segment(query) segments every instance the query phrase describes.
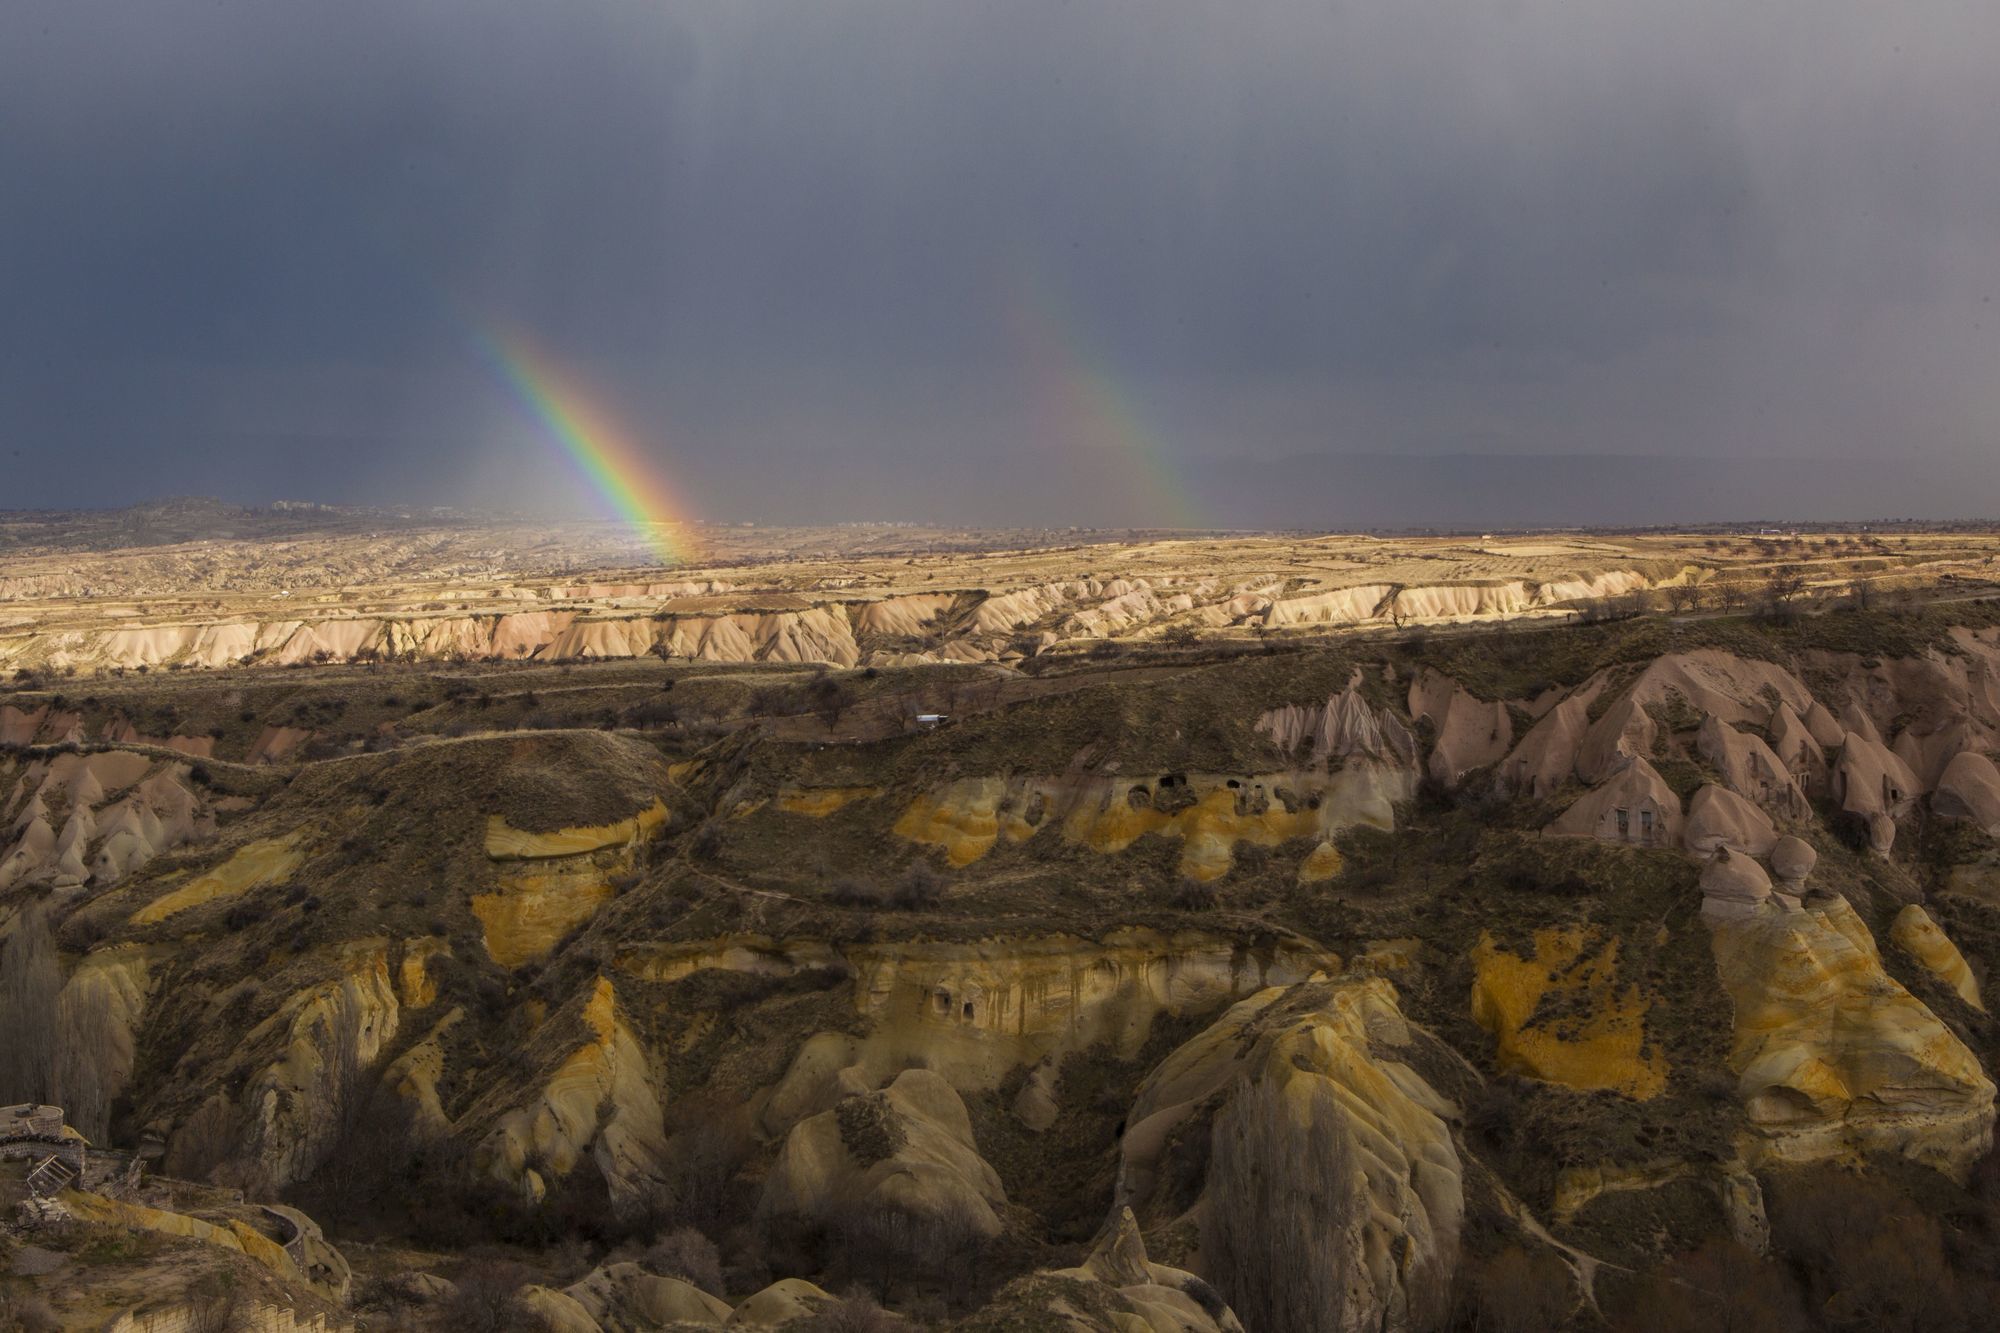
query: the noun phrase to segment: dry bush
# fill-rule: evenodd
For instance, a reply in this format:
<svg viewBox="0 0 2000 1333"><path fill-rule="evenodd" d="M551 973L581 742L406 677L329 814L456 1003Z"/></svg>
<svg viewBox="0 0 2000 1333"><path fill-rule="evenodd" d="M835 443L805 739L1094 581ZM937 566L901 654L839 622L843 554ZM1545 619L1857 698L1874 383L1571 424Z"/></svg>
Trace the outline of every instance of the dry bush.
<svg viewBox="0 0 2000 1333"><path fill-rule="evenodd" d="M835 904L848 907L877 908L887 905L890 895L889 890L883 885L855 876L844 876L834 881L828 889L827 898Z"/></svg>
<svg viewBox="0 0 2000 1333"><path fill-rule="evenodd" d="M239 1333L246 1328L252 1313L251 1304L234 1282L232 1274L204 1278L188 1291L186 1304L188 1333Z"/></svg>
<svg viewBox="0 0 2000 1333"><path fill-rule="evenodd" d="M0 1045L0 1103L54 1103L58 1092L55 1085L56 1015L63 978L44 909L38 905L23 908L14 921L15 927L0 949L0 1029L7 1037Z"/></svg>
<svg viewBox="0 0 2000 1333"><path fill-rule="evenodd" d="M45 1298L31 1292L15 1292L0 1288L0 1333L60 1333L62 1322Z"/></svg>
<svg viewBox="0 0 2000 1333"><path fill-rule="evenodd" d="M927 861L915 861L908 866L898 881L894 898L895 905L907 910L918 910L934 906L943 896L945 883L943 876Z"/></svg>
<svg viewBox="0 0 2000 1333"><path fill-rule="evenodd" d="M1670 585L1663 590L1663 595L1669 609L1676 614L1686 614L1700 609L1706 601L1707 591L1703 584L1689 582Z"/></svg>
<svg viewBox="0 0 2000 1333"><path fill-rule="evenodd" d="M1511 1246L1482 1262L1470 1272L1471 1302L1475 1325L1483 1333L1541 1333L1561 1326L1576 1305L1574 1278L1566 1264L1551 1251L1540 1248L1532 1254L1517 1246Z"/></svg>
<svg viewBox="0 0 2000 1333"><path fill-rule="evenodd" d="M837 1304L826 1308L812 1318L797 1325L802 1333L914 1333L915 1326L898 1316L885 1310L866 1294L851 1294Z"/></svg>
<svg viewBox="0 0 2000 1333"><path fill-rule="evenodd" d="M1774 1244L1805 1271L1812 1299L1829 1328L1893 1332L1984 1327L1977 1317L1980 1299L1951 1267L1945 1237L1937 1220L1886 1184L1831 1168L1800 1172L1774 1183L1771 1212Z"/></svg>
<svg viewBox="0 0 2000 1333"><path fill-rule="evenodd" d="M648 1249L642 1261L647 1269L662 1277L679 1278L718 1298L726 1294L718 1247L710 1238L695 1228L683 1226L665 1234Z"/></svg>
<svg viewBox="0 0 2000 1333"><path fill-rule="evenodd" d="M1801 567L1794 565L1776 567L1766 577L1761 587L1760 608L1762 613L1772 618L1787 619L1796 613L1797 605L1808 585L1807 575Z"/></svg>
<svg viewBox="0 0 2000 1333"><path fill-rule="evenodd" d="M57 1003L56 1025L55 1084L69 1123L90 1139L99 1143L108 1138L112 1079L130 1070L134 1058L133 1035L111 1012L108 993L104 988L72 985L62 990Z"/></svg>
<svg viewBox="0 0 2000 1333"><path fill-rule="evenodd" d="M988 1243L978 1228L974 1206L964 1200L941 1200L939 1206L920 1215L877 1203L848 1205L833 1217L827 1230L837 1262L849 1276L877 1290L922 1283L935 1284L953 1305L966 1306L977 1295Z"/></svg>
<svg viewBox="0 0 2000 1333"><path fill-rule="evenodd" d="M725 1234L743 1204L743 1192L736 1187L735 1177L754 1147L736 1106L720 1095L697 1094L683 1100L673 1111L666 1178L649 1201L648 1212L655 1226L664 1229L691 1228L704 1236Z"/></svg>
<svg viewBox="0 0 2000 1333"><path fill-rule="evenodd" d="M544 1329L547 1323L519 1300L517 1294L532 1276L522 1265L501 1261L482 1261L469 1266L455 1279L453 1292L441 1304L436 1316L436 1327L456 1333L528 1333Z"/></svg>
<svg viewBox="0 0 2000 1333"><path fill-rule="evenodd" d="M1201 1249L1218 1286L1247 1329L1288 1329L1298 1333L1339 1333L1350 1325L1345 1282L1334 1257L1334 1237L1351 1225L1357 1204L1343 1120L1332 1087L1318 1080L1308 1100L1303 1123L1295 1120L1284 1088L1274 1078L1239 1084L1212 1126L1207 1202L1201 1221Z"/></svg>
<svg viewBox="0 0 2000 1333"><path fill-rule="evenodd" d="M1731 1240L1717 1239L1669 1261L1637 1284L1623 1311L1612 1322L1617 1333L1805 1333L1811 1326L1794 1283L1781 1268Z"/></svg>

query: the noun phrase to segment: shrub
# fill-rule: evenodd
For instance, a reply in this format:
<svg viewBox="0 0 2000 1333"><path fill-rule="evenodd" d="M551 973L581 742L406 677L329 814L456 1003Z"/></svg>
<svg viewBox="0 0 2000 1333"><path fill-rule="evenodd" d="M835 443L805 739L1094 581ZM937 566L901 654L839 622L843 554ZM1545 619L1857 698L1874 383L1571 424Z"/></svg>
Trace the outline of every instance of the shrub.
<svg viewBox="0 0 2000 1333"><path fill-rule="evenodd" d="M1711 1240L1698 1249L1672 1259L1636 1285L1625 1309L1612 1320L1612 1327L1622 1333L1801 1333L1811 1328L1794 1285L1783 1270L1731 1240Z"/></svg>
<svg viewBox="0 0 2000 1333"><path fill-rule="evenodd" d="M57 1002L63 981L44 907L35 906L23 909L15 918L15 928L0 947L0 1030L8 1034L0 1046L0 1100L10 1103L56 1101L55 1072Z"/></svg>
<svg viewBox="0 0 2000 1333"><path fill-rule="evenodd" d="M914 861L904 872L897 885L894 901L896 906L906 909L919 909L931 907L942 898L945 886L943 877L928 861Z"/></svg>
<svg viewBox="0 0 2000 1333"><path fill-rule="evenodd" d="M702 1232L692 1227L682 1226L663 1235L648 1250L643 1260L644 1266L660 1276L681 1279L716 1297L725 1296L725 1289L718 1246Z"/></svg>
<svg viewBox="0 0 2000 1333"><path fill-rule="evenodd" d="M6 1330L10 1333L59 1333L63 1324L46 1300L34 1293L17 1293L0 1290L0 1330Z"/></svg>
<svg viewBox="0 0 2000 1333"><path fill-rule="evenodd" d="M1575 1305L1574 1280L1567 1266L1546 1248L1531 1254L1517 1246L1511 1246L1478 1265L1471 1274L1472 1304L1477 1328L1495 1333L1538 1333L1561 1326Z"/></svg>
<svg viewBox="0 0 2000 1333"><path fill-rule="evenodd" d="M798 1326L804 1333L902 1333L915 1327L902 1318L885 1310L865 1294L851 1294L837 1304L826 1308Z"/></svg>
<svg viewBox="0 0 2000 1333"><path fill-rule="evenodd" d="M529 1279L529 1272L520 1265L496 1260L479 1262L462 1271L455 1281L453 1293L442 1303L438 1327L466 1333L516 1333L545 1327L545 1323L518 1299L517 1292Z"/></svg>
<svg viewBox="0 0 2000 1333"><path fill-rule="evenodd" d="M890 895L883 886L857 877L847 876L835 880L828 889L828 898L838 905L852 907L880 907L886 904Z"/></svg>

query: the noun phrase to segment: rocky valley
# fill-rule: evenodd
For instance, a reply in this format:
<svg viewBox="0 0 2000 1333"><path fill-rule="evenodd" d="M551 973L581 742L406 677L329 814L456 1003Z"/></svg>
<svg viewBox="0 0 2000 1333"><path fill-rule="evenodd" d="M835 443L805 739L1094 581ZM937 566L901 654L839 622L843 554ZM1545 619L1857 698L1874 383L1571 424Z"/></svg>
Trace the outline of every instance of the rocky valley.
<svg viewBox="0 0 2000 1333"><path fill-rule="evenodd" d="M1975 1329L2000 1295L2000 1165L1991 1153L2000 1034L1989 1011L2000 942L2000 636L1991 533L1923 531L1385 538L715 530L698 566L635 568L608 533L287 516L220 536L200 510L168 532L64 543L16 525L0 580L0 1309L20 1326L133 1330L896 1328L1184 1333L1480 1329Z"/></svg>

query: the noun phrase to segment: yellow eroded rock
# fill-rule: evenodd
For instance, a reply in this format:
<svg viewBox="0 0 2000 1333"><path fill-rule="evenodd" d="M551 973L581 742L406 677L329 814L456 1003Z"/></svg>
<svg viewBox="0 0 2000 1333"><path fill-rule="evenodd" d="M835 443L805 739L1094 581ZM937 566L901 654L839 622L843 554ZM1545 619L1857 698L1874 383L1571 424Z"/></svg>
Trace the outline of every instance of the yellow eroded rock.
<svg viewBox="0 0 2000 1333"><path fill-rule="evenodd" d="M1006 1202L999 1176L978 1154L968 1114L958 1094L934 1071L909 1068L880 1092L861 1092L843 1099L836 1107L794 1125L765 1180L759 1213L827 1222L858 1209L900 1216L921 1232L954 1222L990 1239L1003 1229L997 1209Z"/></svg>
<svg viewBox="0 0 2000 1333"><path fill-rule="evenodd" d="M1298 881L1302 884L1325 882L1338 876L1344 868L1344 859L1331 842L1320 842L1301 864L1298 874Z"/></svg>
<svg viewBox="0 0 2000 1333"><path fill-rule="evenodd" d="M400 1000L405 1009L423 1009L434 1003L437 997L437 984L429 969L429 960L441 954L449 954L450 947L447 941L435 937L410 940L405 946L398 977Z"/></svg>
<svg viewBox="0 0 2000 1333"><path fill-rule="evenodd" d="M871 1088L903 1068L921 1063L961 1090L996 1088L1011 1071L1106 1043L1127 1060L1139 1051L1160 1014L1203 1010L1262 989L1338 972L1339 956L1289 939L1260 947L1206 932L1127 928L1091 940L1065 934L972 942L847 945L840 955L853 972L855 1010L868 1021L865 1037L823 1032L806 1043L760 1114L766 1132L780 1134L804 1116L826 1109L849 1077ZM775 945L753 951L748 939L708 951L709 964L769 972L786 953ZM826 956L798 950L795 965L810 965ZM643 975L651 975L640 955L622 964ZM675 971L685 964L679 951L662 960Z"/></svg>
<svg viewBox="0 0 2000 1333"><path fill-rule="evenodd" d="M309 1175L338 1136L344 1098L355 1096L356 1072L371 1067L399 1030L401 1011L390 972L386 940L361 940L339 947L339 975L325 983L295 992L272 1014L243 1037L242 1050L266 1053L277 1040L276 1055L247 1071L242 1104L248 1114L238 1154L275 1188Z"/></svg>
<svg viewBox="0 0 2000 1333"><path fill-rule="evenodd" d="M1137 780L1106 774L1086 780L966 778L915 798L893 828L898 837L941 849L953 867L964 867L986 855L998 841L1022 842L1053 821L1065 841L1105 854L1120 852L1148 833L1182 840L1181 874L1207 882L1229 872L1237 842L1270 847L1301 836L1325 839L1342 828L1358 824L1392 828L1394 804L1414 792L1415 769L1358 759L1332 773L1308 770L1229 777L1222 775L1176 775Z"/></svg>
<svg viewBox="0 0 2000 1333"><path fill-rule="evenodd" d="M579 1014L586 1039L561 1059L526 1103L502 1114L479 1150L487 1169L500 1179L534 1192L534 1184L567 1175L591 1152L615 1201L631 1199L660 1178L665 1147L662 1118L646 1053L619 1011L612 983L600 977Z"/></svg>
<svg viewBox="0 0 2000 1333"><path fill-rule="evenodd" d="M545 957L569 933L615 895L605 871L585 861L577 866L544 871L524 869L502 874L497 892L472 896L469 906L484 928L484 946L496 962L511 968Z"/></svg>
<svg viewBox="0 0 2000 1333"><path fill-rule="evenodd" d="M1984 1013L1985 1009L1976 977L1956 946L1920 905L1910 904L1902 909L1892 923L1891 936L1893 942L1954 990L1967 1004Z"/></svg>
<svg viewBox="0 0 2000 1333"><path fill-rule="evenodd" d="M1897 1154L1958 1174L1986 1151L1991 1142L1995 1088L1973 1054L1931 1011L1885 973L1867 927L1844 899L1834 897L1791 909L1770 901L1750 915L1712 921L1712 942L1720 976L1736 1007L1732 1058L1752 1129L1744 1154L1753 1168L1761 1163L1857 1159L1872 1154Z"/></svg>
<svg viewBox="0 0 2000 1333"><path fill-rule="evenodd" d="M1263 1234L1237 1237L1239 1246L1294 1244L1292 1228L1312 1235L1313 1243L1297 1251L1302 1262L1326 1264L1310 1285L1340 1292L1343 1309L1328 1312L1325 1328L1409 1328L1413 1311L1433 1303L1434 1290L1456 1267L1464 1207L1462 1169L1448 1123L1455 1111L1414 1069L1391 1054L1414 1039L1387 980L1345 978L1263 991L1235 1005L1207 1029L1172 1053L1140 1084L1122 1141L1115 1208L1128 1205L1149 1230L1191 1222L1172 1180L1173 1146L1192 1117L1214 1111L1208 1134L1215 1160L1231 1157L1270 1178L1267 1184L1236 1183L1260 1191L1271 1207ZM1348 1193L1354 1202L1341 1223L1329 1226L1317 1205L1328 1192ZM1259 1105L1276 1119L1263 1136L1235 1137L1245 1115L1257 1117ZM1206 1209L1222 1184L1210 1174L1196 1209ZM1310 1175L1309 1163L1334 1163L1338 1175ZM1216 1278L1205 1254L1195 1270Z"/></svg>
<svg viewBox="0 0 2000 1333"><path fill-rule="evenodd" d="M1649 1004L1636 985L1619 985L1618 942L1588 927L1547 927L1536 932L1533 956L1524 960L1502 949L1483 931L1473 953L1472 1017L1496 1039L1496 1058L1500 1067L1548 1082L1587 1091L1610 1090L1638 1100L1651 1099L1665 1089L1667 1069L1663 1053L1648 1047L1645 1025Z"/></svg>
<svg viewBox="0 0 2000 1333"><path fill-rule="evenodd" d="M666 822L669 812L663 801L656 799L651 806L628 818L599 826L580 826L539 833L514 828L500 815L489 816L485 838L485 849L488 857L497 860L539 859L582 855L604 848L626 845L645 839Z"/></svg>
<svg viewBox="0 0 2000 1333"><path fill-rule="evenodd" d="M150 925L187 909L217 900L236 897L255 889L283 882L303 863L305 835L302 830L283 837L252 842L239 849L228 861L139 909L130 917L133 925Z"/></svg>
<svg viewBox="0 0 2000 1333"><path fill-rule="evenodd" d="M1605 1165L1564 1169L1557 1176L1552 1213L1553 1220L1566 1225L1589 1203L1602 1195L1649 1191L1695 1175L1697 1166L1689 1161L1669 1161L1641 1166Z"/></svg>
<svg viewBox="0 0 2000 1333"><path fill-rule="evenodd" d="M465 1016L462 1009L454 1007L443 1016L426 1036L395 1060L383 1073L382 1083L408 1104L416 1126L420 1131L441 1133L449 1129L449 1118L443 1108L438 1088L444 1074L446 1060L442 1038Z"/></svg>
<svg viewBox="0 0 2000 1333"><path fill-rule="evenodd" d="M776 808L783 812L823 818L856 801L870 798L880 794L881 788L871 786L806 788L787 786L779 791L775 799Z"/></svg>

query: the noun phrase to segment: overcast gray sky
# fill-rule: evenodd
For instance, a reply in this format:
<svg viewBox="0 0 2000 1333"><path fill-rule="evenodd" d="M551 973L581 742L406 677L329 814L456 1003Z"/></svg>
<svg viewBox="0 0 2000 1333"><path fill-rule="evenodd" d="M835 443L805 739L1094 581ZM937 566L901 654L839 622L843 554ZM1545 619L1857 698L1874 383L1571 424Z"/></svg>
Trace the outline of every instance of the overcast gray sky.
<svg viewBox="0 0 2000 1333"><path fill-rule="evenodd" d="M1676 3L1185 0L374 0L9 0L0 7L0 506L112 505L167 494L533 506L585 513L600 503L477 350L480 327L515 329L593 386L694 514L717 519L923 518L972 523L1324 525L2000 514L2000 7L1987 0L1680 0Z"/></svg>

